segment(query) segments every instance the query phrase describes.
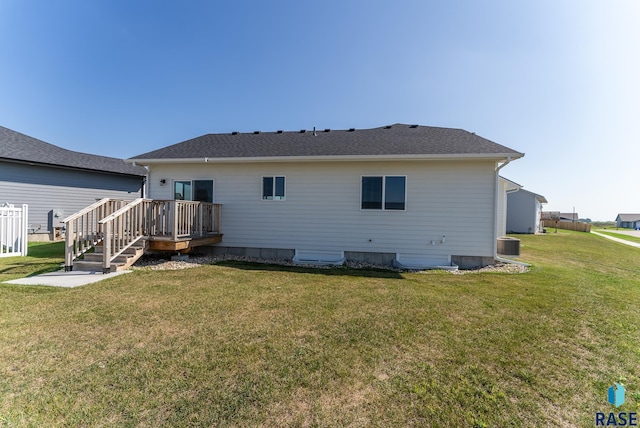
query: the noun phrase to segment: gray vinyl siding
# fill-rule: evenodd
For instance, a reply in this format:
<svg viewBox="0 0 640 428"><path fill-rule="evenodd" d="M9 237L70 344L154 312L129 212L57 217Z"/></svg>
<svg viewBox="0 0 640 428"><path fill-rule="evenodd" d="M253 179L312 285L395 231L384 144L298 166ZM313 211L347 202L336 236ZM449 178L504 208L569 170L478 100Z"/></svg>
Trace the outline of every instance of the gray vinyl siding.
<svg viewBox="0 0 640 428"><path fill-rule="evenodd" d="M51 232L52 224L51 211L55 209L62 210L65 217L84 208L99 199L107 197L126 199L133 199L141 196L143 177L130 176L43 166L0 161L0 201L16 205L27 204L29 208L29 225L41 225L38 233Z"/></svg>
<svg viewBox="0 0 640 428"><path fill-rule="evenodd" d="M215 179L214 202L223 204L221 225L224 246L237 247L397 253L423 257L460 255L492 257L495 234L495 163L491 161L421 161L387 162L372 161L368 162L346 162L179 164L155 164L150 167L149 198L172 199L173 180ZM406 211L360 210L361 176L406 175ZM262 176L286 176L286 201L261 200ZM446 236L446 243L440 243L442 236ZM161 186L161 179L167 183Z"/></svg>
<svg viewBox="0 0 640 428"><path fill-rule="evenodd" d="M507 195L507 221L506 228L508 233L528 233L532 234L538 231L538 227L540 220L540 205L534 194L521 190Z"/></svg>

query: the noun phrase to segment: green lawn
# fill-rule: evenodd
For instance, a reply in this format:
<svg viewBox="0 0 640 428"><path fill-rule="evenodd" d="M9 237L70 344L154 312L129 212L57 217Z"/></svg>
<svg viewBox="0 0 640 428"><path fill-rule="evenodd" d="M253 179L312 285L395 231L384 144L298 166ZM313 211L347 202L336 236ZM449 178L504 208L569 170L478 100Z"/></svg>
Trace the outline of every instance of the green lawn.
<svg viewBox="0 0 640 428"><path fill-rule="evenodd" d="M640 250L585 233L561 231L553 234L521 237L522 259L534 265L526 274L477 273L458 276L442 272L399 274L385 271L315 270L235 263L175 271L141 270L73 290L0 284L0 426L305 426L593 426L595 413L615 410L606 401L606 389L616 381L627 386L627 402L615 411L637 411L640 400L640 310Z"/></svg>
<svg viewBox="0 0 640 428"><path fill-rule="evenodd" d="M29 243L27 254L25 257L14 257L0 258L0 282L53 271L59 270L61 265L64 261L64 242L56 242L54 243L44 242Z"/></svg>

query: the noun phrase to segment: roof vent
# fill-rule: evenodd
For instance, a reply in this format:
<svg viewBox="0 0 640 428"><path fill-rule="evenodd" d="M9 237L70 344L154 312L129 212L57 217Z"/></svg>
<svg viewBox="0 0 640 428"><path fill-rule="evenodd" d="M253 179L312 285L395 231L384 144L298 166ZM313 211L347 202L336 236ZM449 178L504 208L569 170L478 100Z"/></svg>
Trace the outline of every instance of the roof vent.
<svg viewBox="0 0 640 428"><path fill-rule="evenodd" d="M260 131L255 131L252 133L256 134L260 134Z"/></svg>
<svg viewBox="0 0 640 428"><path fill-rule="evenodd" d="M324 129L324 132L330 132L330 130L331 129L328 128Z"/></svg>
<svg viewBox="0 0 640 428"><path fill-rule="evenodd" d="M390 125L388 125L383 128L385 129L390 129L393 127Z"/></svg>
<svg viewBox="0 0 640 428"><path fill-rule="evenodd" d="M283 132L283 130L277 130L278 135L279 134L282 134Z"/></svg>
<svg viewBox="0 0 640 428"><path fill-rule="evenodd" d="M410 125L410 128L416 128L419 126L417 125Z"/></svg>
<svg viewBox="0 0 640 428"><path fill-rule="evenodd" d="M348 132L352 132L355 131L355 128L352 128L348 129Z"/></svg>
<svg viewBox="0 0 640 428"><path fill-rule="evenodd" d="M300 130L300 133L305 133L306 131L307 130L304 129Z"/></svg>
<svg viewBox="0 0 640 428"><path fill-rule="evenodd" d="M234 131L233 130L232 135L237 135L238 133L238 131Z"/></svg>

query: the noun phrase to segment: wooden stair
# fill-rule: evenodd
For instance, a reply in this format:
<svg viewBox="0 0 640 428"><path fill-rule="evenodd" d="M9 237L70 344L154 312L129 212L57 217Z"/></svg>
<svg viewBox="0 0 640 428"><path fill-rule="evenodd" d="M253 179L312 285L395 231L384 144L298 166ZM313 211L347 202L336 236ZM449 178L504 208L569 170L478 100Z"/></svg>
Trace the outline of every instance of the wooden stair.
<svg viewBox="0 0 640 428"><path fill-rule="evenodd" d="M126 270L136 262L144 253L147 246L146 241L143 241L127 249L113 260L110 267L110 272L114 272ZM103 272L103 246L101 244L94 247L94 253L85 253L83 259L74 261L73 266L73 270L76 271Z"/></svg>
<svg viewBox="0 0 640 428"><path fill-rule="evenodd" d="M104 198L65 219L65 272L74 270L106 273L127 269L141 257L146 250L188 252L194 247L219 243L223 239L220 230L221 204L217 204L195 201L169 200L155 200L144 198L138 198L132 201ZM101 241L103 246L96 246Z"/></svg>

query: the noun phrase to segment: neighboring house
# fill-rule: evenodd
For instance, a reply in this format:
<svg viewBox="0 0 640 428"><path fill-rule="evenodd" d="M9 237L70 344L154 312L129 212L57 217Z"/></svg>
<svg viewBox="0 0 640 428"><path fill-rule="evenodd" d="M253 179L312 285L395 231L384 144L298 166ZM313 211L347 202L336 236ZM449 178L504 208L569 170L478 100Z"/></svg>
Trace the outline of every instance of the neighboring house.
<svg viewBox="0 0 640 428"><path fill-rule="evenodd" d="M542 211L542 220L548 220L559 221L560 219L560 212L558 211Z"/></svg>
<svg viewBox="0 0 640 428"><path fill-rule="evenodd" d="M499 177L499 184L500 188L499 192L498 209L498 230L497 237L505 236L507 232L507 195L516 192L522 188L522 186L514 182L503 177Z"/></svg>
<svg viewBox="0 0 640 428"><path fill-rule="evenodd" d="M61 221L67 216L102 198L133 199L142 196L146 172L145 168L133 166L119 159L70 151L0 126L0 201L16 205L27 204L29 208L29 240L43 240L54 239L62 226Z"/></svg>
<svg viewBox="0 0 640 428"><path fill-rule="evenodd" d="M546 197L523 189L519 189L518 191L507 194L507 216L506 229L508 233L523 233L530 234L542 232L542 225L541 221L542 211L542 204L547 203Z"/></svg>
<svg viewBox="0 0 640 428"><path fill-rule="evenodd" d="M224 238L212 252L332 262L347 259L389 264L395 261L404 266L429 266L457 264L463 267L493 264L496 253L500 191L498 170L523 154L464 130L399 124L371 129L210 134L137 156L128 161L149 167L148 196L155 199L189 199L222 203L221 228Z"/></svg>
<svg viewBox="0 0 640 428"><path fill-rule="evenodd" d="M616 226L621 228L640 229L640 214L619 214L616 218Z"/></svg>
<svg viewBox="0 0 640 428"><path fill-rule="evenodd" d="M579 221L579 217L578 213L560 213L559 215L559 219L560 221L573 222L577 222Z"/></svg>

